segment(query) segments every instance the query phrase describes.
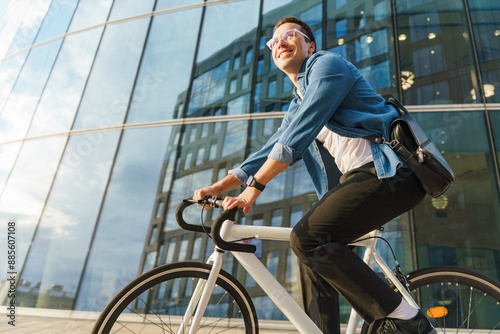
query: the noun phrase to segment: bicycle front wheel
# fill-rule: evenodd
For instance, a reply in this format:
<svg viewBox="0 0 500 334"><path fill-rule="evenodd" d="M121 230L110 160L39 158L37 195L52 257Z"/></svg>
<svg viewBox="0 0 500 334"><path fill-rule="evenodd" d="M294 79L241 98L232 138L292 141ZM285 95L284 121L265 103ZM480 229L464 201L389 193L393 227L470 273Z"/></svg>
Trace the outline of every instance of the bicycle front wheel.
<svg viewBox="0 0 500 334"><path fill-rule="evenodd" d="M207 280L212 266L207 264L191 262L181 262L158 267L139 276L125 287L110 301L101 314L96 323L92 332L94 334L123 333L178 333L181 324L185 318L187 308L197 284L202 284ZM257 334L258 330L257 318L254 306L248 294L242 285L233 276L222 270L218 276L215 287L198 329L195 333L234 333ZM190 324L183 331L188 334Z"/></svg>
<svg viewBox="0 0 500 334"><path fill-rule="evenodd" d="M408 275L410 290L414 299L439 333L500 333L500 283L488 277L468 269L449 267L432 267L413 272Z"/></svg>

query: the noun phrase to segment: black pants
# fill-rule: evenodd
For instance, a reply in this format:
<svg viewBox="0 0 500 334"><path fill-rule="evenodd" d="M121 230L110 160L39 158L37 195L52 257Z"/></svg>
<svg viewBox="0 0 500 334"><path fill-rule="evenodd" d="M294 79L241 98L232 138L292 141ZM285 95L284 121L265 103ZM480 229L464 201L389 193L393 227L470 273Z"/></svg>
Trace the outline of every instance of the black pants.
<svg viewBox="0 0 500 334"><path fill-rule="evenodd" d="M376 177L375 166L371 163L342 175L338 186L328 192L294 227L291 237L291 246L299 261L303 299L306 312L324 333L340 333L338 293L368 322L386 317L400 304L402 298L392 290L389 285L367 266L362 260L347 244L413 208L424 198L425 193L415 177L406 169L400 169L393 178L380 180Z"/></svg>

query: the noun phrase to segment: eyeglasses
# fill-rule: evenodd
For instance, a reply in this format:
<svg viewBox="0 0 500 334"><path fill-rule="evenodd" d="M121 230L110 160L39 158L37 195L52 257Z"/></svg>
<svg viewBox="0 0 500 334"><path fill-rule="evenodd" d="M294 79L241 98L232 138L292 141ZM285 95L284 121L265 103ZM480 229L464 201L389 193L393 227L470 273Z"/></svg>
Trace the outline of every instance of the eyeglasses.
<svg viewBox="0 0 500 334"><path fill-rule="evenodd" d="M288 42L294 38L295 36L296 38L296 33L298 33L302 35L310 41L311 41L309 37L308 36L297 29L292 29L287 31L286 31L281 35L281 39L286 42ZM277 37L272 37L266 44L272 51L279 43L279 38Z"/></svg>

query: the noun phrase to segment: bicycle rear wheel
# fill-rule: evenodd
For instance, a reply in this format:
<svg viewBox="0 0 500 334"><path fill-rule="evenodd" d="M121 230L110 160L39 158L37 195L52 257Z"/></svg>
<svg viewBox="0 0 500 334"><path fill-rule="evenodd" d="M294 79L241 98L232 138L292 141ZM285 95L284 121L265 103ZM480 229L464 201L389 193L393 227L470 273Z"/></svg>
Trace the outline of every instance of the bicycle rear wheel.
<svg viewBox="0 0 500 334"><path fill-rule="evenodd" d="M187 307L197 283L207 279L212 266L207 264L191 262L181 262L158 267L138 277L121 290L107 305L96 322L92 334L124 333L176 333L184 317ZM242 285L232 276L221 269L215 287L197 333L235 333L258 334L257 315L253 304L248 294Z"/></svg>
<svg viewBox="0 0 500 334"><path fill-rule="evenodd" d="M500 333L500 283L486 276L467 269L451 267L432 267L413 272L408 275L411 294L439 333Z"/></svg>

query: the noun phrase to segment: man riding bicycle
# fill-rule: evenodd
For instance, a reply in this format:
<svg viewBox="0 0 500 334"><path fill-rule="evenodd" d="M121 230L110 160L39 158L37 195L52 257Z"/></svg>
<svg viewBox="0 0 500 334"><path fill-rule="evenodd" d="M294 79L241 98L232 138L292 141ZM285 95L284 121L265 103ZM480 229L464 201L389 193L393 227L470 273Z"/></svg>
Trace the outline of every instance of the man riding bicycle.
<svg viewBox="0 0 500 334"><path fill-rule="evenodd" d="M217 196L229 189L243 185L245 189L238 197L225 197L223 205L226 209L241 207L246 214L268 182L292 164L302 158L320 199L294 227L291 236L291 246L299 261L304 306L307 313L324 333L340 333L338 292L372 327L374 333L390 333L427 334L436 332L422 312L412 307L396 293L349 248L347 244L413 208L424 198L425 193L420 184L388 145L378 145L363 138L369 136L389 138L389 125L399 114L367 82L352 64L337 54L321 51L317 52L314 35L307 24L295 17L285 17L275 24L273 37L267 44L271 50L274 62L294 83L294 97L279 129L262 148L244 161L239 167L229 171L229 175L209 187L196 190L193 197L196 201L207 196ZM339 169L342 174L339 181L335 179Z"/></svg>

